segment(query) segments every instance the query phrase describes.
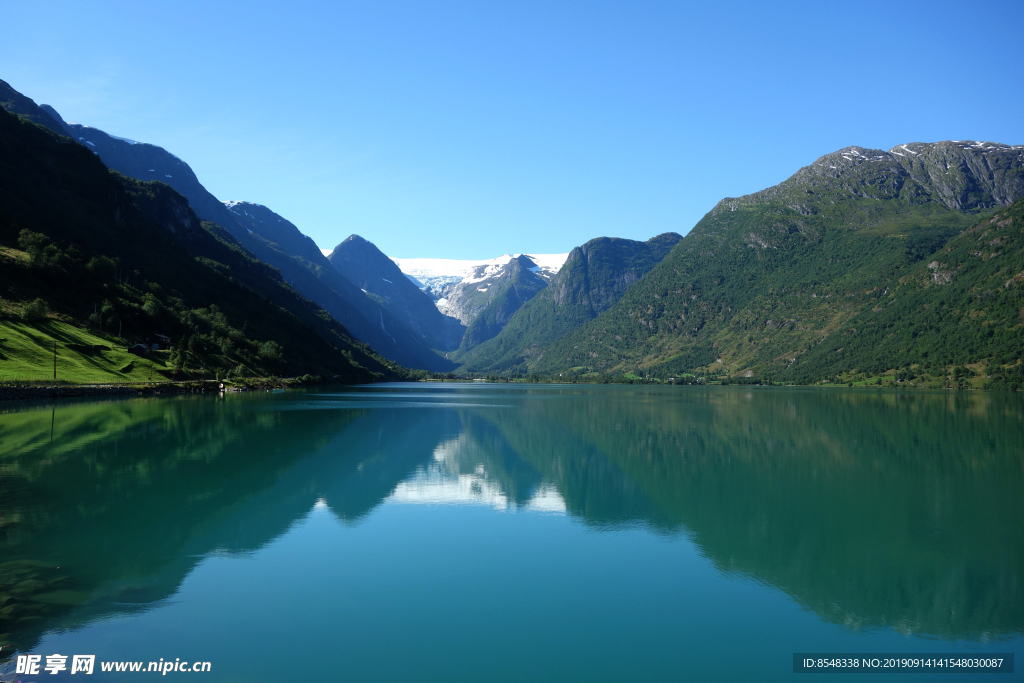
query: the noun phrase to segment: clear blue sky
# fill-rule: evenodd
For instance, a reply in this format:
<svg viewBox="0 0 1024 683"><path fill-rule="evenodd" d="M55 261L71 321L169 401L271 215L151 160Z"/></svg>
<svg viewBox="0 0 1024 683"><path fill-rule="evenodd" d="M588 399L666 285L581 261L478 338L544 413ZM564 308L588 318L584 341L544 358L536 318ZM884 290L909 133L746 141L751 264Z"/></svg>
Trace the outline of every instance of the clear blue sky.
<svg viewBox="0 0 1024 683"><path fill-rule="evenodd" d="M721 197L742 195L775 184L824 153L852 144L885 149L904 142L967 139L1024 144L1024 2L649 2L293 2L0 3L0 77L39 103L51 103L66 119L165 147L188 162L216 197L265 203L327 248L355 231L394 256L481 258L508 252L561 252L603 235L644 239L664 231L687 232Z"/></svg>

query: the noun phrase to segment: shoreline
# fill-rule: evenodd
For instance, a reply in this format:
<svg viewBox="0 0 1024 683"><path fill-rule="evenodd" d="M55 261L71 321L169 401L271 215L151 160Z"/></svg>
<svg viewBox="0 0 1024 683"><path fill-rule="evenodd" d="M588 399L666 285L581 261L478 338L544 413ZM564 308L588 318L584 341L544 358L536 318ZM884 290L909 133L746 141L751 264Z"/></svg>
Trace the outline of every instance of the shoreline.
<svg viewBox="0 0 1024 683"><path fill-rule="evenodd" d="M135 398L220 393L243 393L251 391L305 387L311 384L278 379L239 384L214 380L204 380L192 382L169 382L165 384L107 385L81 385L69 384L0 386L0 404L39 400L87 398ZM687 386L747 388L826 389L861 392L867 391L905 391L955 393L1014 393L1010 390L973 387L932 387L909 385L873 385L848 387L844 385L763 384L742 382L678 384L654 382L539 382L454 379L428 379L417 382L441 384L529 384L575 386L579 385L614 386Z"/></svg>
<svg viewBox="0 0 1024 683"><path fill-rule="evenodd" d="M46 399L63 399L97 397L124 397L128 398L170 395L219 393L220 392L241 393L255 390L281 388L307 385L284 380L266 380L243 384L237 384L215 380L200 380L189 382L147 383L133 384L102 384L88 385L78 384L0 385L0 403Z"/></svg>

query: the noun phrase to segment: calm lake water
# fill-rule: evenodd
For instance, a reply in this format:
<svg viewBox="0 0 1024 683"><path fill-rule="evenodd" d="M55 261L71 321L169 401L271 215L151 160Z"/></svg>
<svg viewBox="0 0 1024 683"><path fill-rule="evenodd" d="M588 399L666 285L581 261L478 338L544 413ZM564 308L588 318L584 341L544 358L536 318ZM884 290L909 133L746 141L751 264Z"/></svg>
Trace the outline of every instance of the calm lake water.
<svg viewBox="0 0 1024 683"><path fill-rule="evenodd" d="M210 673L167 676L208 681L567 681L792 680L793 652L1015 652L1016 675L917 675L913 680L1020 680L1024 647L1024 402L1015 396L697 387L618 387L394 384L341 390L20 406L0 412L0 644L0 659L12 653L95 654L98 680L152 679L155 674L101 673L100 661L210 661ZM869 680L909 680L901 675L870 675ZM68 672L23 679L57 680Z"/></svg>

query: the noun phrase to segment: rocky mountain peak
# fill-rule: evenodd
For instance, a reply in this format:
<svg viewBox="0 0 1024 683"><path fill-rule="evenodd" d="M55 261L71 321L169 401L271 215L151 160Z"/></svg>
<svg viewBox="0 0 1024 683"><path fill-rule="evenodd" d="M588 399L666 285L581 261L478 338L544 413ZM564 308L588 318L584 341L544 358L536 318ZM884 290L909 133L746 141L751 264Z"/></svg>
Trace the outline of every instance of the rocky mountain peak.
<svg viewBox="0 0 1024 683"><path fill-rule="evenodd" d="M938 201L947 208L960 211L973 211L1007 205L1024 196L1024 146L966 140L929 143L914 142L898 145L887 151L856 146L850 146L822 156L780 184L743 197L722 199L710 215L738 210L743 207L779 201L805 214L815 213L815 203L824 195L838 195L915 203Z"/></svg>
<svg viewBox="0 0 1024 683"><path fill-rule="evenodd" d="M373 243L353 233L336 246L328 258L333 267L340 273L404 322L433 348L448 351L457 348L462 339L463 327L457 320L444 316L435 305L432 299L403 274L398 265L377 248Z"/></svg>

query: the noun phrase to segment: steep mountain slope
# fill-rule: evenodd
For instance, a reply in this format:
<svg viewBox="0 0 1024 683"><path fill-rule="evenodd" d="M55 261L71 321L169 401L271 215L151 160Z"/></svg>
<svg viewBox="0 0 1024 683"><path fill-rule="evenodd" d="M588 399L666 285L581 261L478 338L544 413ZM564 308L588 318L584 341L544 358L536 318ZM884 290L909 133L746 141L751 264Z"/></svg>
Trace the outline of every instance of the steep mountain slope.
<svg viewBox="0 0 1024 683"><path fill-rule="evenodd" d="M220 203L231 213L231 218L251 234L259 236L293 258L297 259L314 272L323 266L323 254L312 239L304 234L292 223L268 208L256 203L241 201L226 201Z"/></svg>
<svg viewBox="0 0 1024 683"><path fill-rule="evenodd" d="M514 257L511 253L493 259L475 260L428 258L391 258L406 276L436 302L441 310L446 310L448 305L448 297L463 280L476 277L481 272L496 272ZM525 255L541 269L535 272L548 281L556 273L567 258L567 253L560 254L518 254L514 256Z"/></svg>
<svg viewBox="0 0 1024 683"><path fill-rule="evenodd" d="M901 279L919 273L950 238L996 209L1024 196L1024 147L966 141L911 143L885 151L850 147L822 157L779 185L743 198L722 200L668 256L611 308L578 331L555 343L533 367L536 371L619 372L636 370L665 375L700 368L750 376L800 377L803 356L830 337L854 334L847 325L858 313L873 310ZM847 371L861 367L862 357L846 358ZM904 356L888 359L889 367L902 367L908 360Z"/></svg>
<svg viewBox="0 0 1024 683"><path fill-rule="evenodd" d="M0 80L0 108L17 116L48 128L52 131L64 135L68 134L63 127L63 121L51 113L52 109L46 106L38 107L34 101L12 88L7 82Z"/></svg>
<svg viewBox="0 0 1024 683"><path fill-rule="evenodd" d="M902 277L892 279L871 307L862 305L841 329L799 357L787 374L794 380L805 383L849 373L852 368L873 376L896 369L900 379L910 380L920 373L944 378L948 372L965 377L980 375L990 378L992 387L1024 389L1024 366L1019 363L1024 353L1024 198L957 235L942 248L921 259Z"/></svg>
<svg viewBox="0 0 1024 683"><path fill-rule="evenodd" d="M347 279L364 291L380 297L377 301L433 348L448 351L456 350L462 340L465 329L459 320L442 314L428 295L402 273L398 266L372 243L357 235L352 235L336 246L328 257L329 262Z"/></svg>
<svg viewBox="0 0 1024 683"><path fill-rule="evenodd" d="M524 292L531 287L540 290L558 270L552 262L543 266L531 256L524 254L507 255L471 266L460 281L445 285L440 293L442 298L437 301L438 308L448 315L459 319L467 326L471 325L478 315L503 291L501 287L511 281L512 277L510 270L515 268L515 278L524 278Z"/></svg>
<svg viewBox="0 0 1024 683"><path fill-rule="evenodd" d="M313 242L291 223L266 207L248 202L231 201L221 205L232 215L236 229L232 234L241 235L239 241L264 261L278 268L284 278L298 290L322 306L354 335L385 356L408 367L437 371L451 370L454 365L435 353L425 341L385 307L368 296L334 268Z"/></svg>
<svg viewBox="0 0 1024 683"><path fill-rule="evenodd" d="M388 365L350 337L343 327L284 283L276 271L255 259L213 224L201 224L182 196L161 183L142 183L111 172L85 147L5 112L0 114L0 242L4 265L0 270L0 303L8 317L20 311L26 319L21 328L47 351L67 323L91 327L98 333L117 331L122 340L108 340L115 344L150 340L159 332L176 341L170 361L176 372L239 366L267 374L334 373L350 381L370 381L376 376L397 376L403 371ZM104 353L104 348L76 349L67 344L64 352L85 356ZM46 301L31 314L26 303L38 298Z"/></svg>
<svg viewBox="0 0 1024 683"><path fill-rule="evenodd" d="M185 196L199 217L223 227L243 246L262 261L278 269L285 280L304 296L317 303L346 327L353 336L370 345L385 357L407 366L439 371L450 369L452 364L439 357L400 321L338 274L320 253L309 254L309 240L293 225L263 207L258 207L269 215L253 220L244 219L244 210L234 211L240 203L222 203L203 187L187 163L158 146L117 137L87 126L66 123L52 107L39 107L30 99L8 87L0 99L17 114L70 136L98 155L109 168L139 180L164 182Z"/></svg>
<svg viewBox="0 0 1024 683"><path fill-rule="evenodd" d="M521 255L513 258L494 274L485 274L475 281L471 278L463 281L452 295L452 306L472 317L462 341L460 352L464 352L497 335L520 308L548 285L547 280L540 275L540 268L527 256Z"/></svg>
<svg viewBox="0 0 1024 683"><path fill-rule="evenodd" d="M545 347L591 320L619 300L625 291L661 261L683 237L675 233L664 233L645 242L604 237L591 240L571 252L564 264L545 289L519 309L495 337L477 346L458 358L465 368L476 371L517 369L526 370L525 359L543 352Z"/></svg>

